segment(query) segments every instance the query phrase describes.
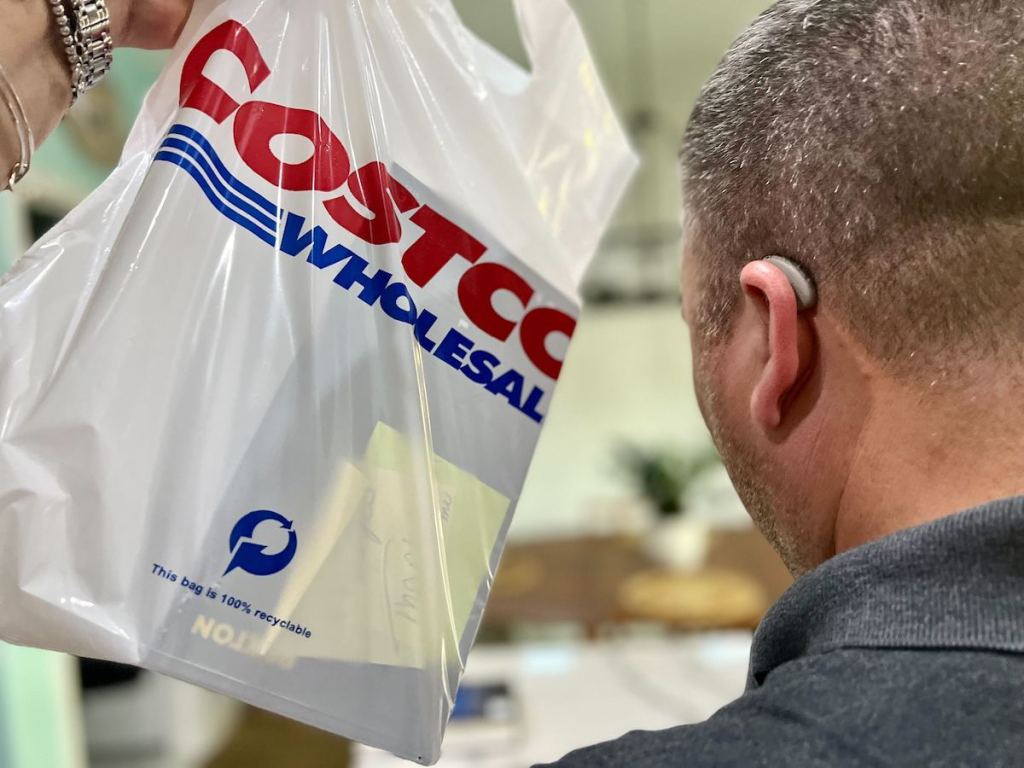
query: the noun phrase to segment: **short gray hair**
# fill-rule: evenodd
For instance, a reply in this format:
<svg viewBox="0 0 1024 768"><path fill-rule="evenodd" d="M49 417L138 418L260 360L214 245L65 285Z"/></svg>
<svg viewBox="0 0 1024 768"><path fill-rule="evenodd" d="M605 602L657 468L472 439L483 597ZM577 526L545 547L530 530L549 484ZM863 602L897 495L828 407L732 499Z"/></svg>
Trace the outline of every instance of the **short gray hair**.
<svg viewBox="0 0 1024 768"><path fill-rule="evenodd" d="M1020 0L782 0L765 12L733 46L700 95L685 136L682 158L688 227L706 279L697 322L711 338L725 330L740 295L737 274L743 263L775 253L804 264L818 281L822 304L834 309L871 353L893 368L911 372L957 351L974 358L1020 356L1024 340L1024 9Z"/></svg>

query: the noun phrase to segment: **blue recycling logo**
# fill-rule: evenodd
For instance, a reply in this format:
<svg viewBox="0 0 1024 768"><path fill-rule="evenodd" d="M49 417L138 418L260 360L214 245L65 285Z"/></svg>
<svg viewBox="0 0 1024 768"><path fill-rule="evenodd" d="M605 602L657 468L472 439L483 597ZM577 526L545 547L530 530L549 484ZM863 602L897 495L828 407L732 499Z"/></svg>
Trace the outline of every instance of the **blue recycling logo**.
<svg viewBox="0 0 1024 768"><path fill-rule="evenodd" d="M230 534L229 550L233 555L224 577L237 568L255 576L269 576L283 571L292 561L297 551L298 540L292 522L279 513L269 510L256 510L244 515L235 525ZM257 527L266 522L275 522L284 530L288 532L288 542L281 551L274 553L266 553L267 546L254 540Z"/></svg>

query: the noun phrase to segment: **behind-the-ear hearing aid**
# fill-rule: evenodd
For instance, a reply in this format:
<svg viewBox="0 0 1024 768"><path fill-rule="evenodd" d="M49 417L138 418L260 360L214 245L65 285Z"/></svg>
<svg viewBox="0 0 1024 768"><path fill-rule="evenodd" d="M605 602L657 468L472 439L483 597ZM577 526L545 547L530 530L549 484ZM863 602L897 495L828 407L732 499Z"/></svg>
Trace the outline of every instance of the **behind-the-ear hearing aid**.
<svg viewBox="0 0 1024 768"><path fill-rule="evenodd" d="M815 308L818 300L817 288L813 280L800 265L785 257L774 255L763 259L772 264L782 271L792 286L797 302L798 310L802 312Z"/></svg>

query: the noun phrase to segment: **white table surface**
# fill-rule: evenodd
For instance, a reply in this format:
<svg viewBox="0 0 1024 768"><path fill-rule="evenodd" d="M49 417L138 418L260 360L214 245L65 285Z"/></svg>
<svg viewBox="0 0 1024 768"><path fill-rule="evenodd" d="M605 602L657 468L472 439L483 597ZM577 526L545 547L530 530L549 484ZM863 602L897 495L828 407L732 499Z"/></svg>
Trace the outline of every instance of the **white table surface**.
<svg viewBox="0 0 1024 768"><path fill-rule="evenodd" d="M452 724L439 765L448 768L525 768L536 763L553 761L575 748L615 738L631 730L653 730L702 721L743 692L751 639L749 633L717 633L670 638L621 639L591 643L566 643L479 647L472 652L465 677L467 683L505 682L510 686L522 712L515 729L488 733L469 725ZM355 751L355 768L394 768L411 765L385 753L360 746Z"/></svg>

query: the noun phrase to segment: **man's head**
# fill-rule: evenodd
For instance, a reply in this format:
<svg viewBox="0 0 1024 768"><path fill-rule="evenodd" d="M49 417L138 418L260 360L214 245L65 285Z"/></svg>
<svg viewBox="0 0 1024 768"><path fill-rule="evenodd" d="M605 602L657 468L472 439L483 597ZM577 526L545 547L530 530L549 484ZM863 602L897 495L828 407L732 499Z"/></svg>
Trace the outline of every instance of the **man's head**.
<svg viewBox="0 0 1024 768"><path fill-rule="evenodd" d="M957 412L957 397L969 405L982 371L1007 379L1023 368L1024 342L1024 8L1018 0L782 0L762 15L735 44L703 90L687 131L682 154L686 217L685 300L694 345L696 385L706 418L748 509L797 572L816 565L836 551L836 514L848 490L849 473L864 450L878 450L879 424L872 425L873 445L864 446L865 425L883 397L897 401L911 422L915 402L925 410ZM820 309L800 314L784 274L761 259L780 254L802 265L817 281Z"/></svg>

